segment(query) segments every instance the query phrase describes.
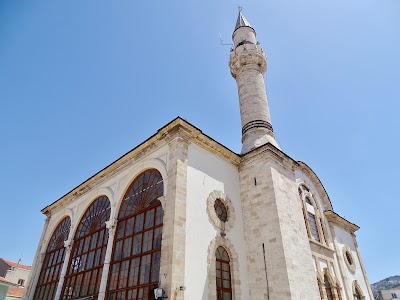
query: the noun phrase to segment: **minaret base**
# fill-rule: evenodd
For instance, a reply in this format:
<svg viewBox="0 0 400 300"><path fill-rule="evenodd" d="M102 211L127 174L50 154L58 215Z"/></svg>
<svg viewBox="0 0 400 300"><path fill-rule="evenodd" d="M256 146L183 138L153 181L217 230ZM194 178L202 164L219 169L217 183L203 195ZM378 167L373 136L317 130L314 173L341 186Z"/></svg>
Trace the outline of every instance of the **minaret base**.
<svg viewBox="0 0 400 300"><path fill-rule="evenodd" d="M274 146L280 150L282 150L281 149L275 139L274 135L272 131L267 132L266 134L265 129L254 129L252 130L247 132L243 135L242 140L242 147L241 154L243 154L247 153L256 148L268 143L270 143Z"/></svg>

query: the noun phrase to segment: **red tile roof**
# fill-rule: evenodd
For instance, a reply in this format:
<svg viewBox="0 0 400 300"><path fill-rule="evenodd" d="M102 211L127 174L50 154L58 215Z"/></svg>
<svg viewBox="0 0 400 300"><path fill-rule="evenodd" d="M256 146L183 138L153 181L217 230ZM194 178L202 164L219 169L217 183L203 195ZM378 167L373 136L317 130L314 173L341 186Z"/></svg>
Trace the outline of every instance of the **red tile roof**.
<svg viewBox="0 0 400 300"><path fill-rule="evenodd" d="M15 267L21 269L27 270L31 270L31 266L30 266L23 264L15 262L2 258L0 258L0 260L2 260L7 264L12 267Z"/></svg>
<svg viewBox="0 0 400 300"><path fill-rule="evenodd" d="M24 288L22 287L11 287L8 289L7 296L9 296L17 298L22 298L24 292Z"/></svg>

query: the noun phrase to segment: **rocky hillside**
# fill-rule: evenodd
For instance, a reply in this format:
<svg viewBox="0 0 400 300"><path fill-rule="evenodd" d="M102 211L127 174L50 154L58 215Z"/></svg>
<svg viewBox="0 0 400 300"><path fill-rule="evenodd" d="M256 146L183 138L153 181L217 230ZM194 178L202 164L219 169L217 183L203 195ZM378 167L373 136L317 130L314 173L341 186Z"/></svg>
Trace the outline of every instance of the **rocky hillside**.
<svg viewBox="0 0 400 300"><path fill-rule="evenodd" d="M374 297L375 298L376 298L381 290L385 290L393 288L400 287L400 277L399 275L395 275L384 279L371 285L372 290Z"/></svg>

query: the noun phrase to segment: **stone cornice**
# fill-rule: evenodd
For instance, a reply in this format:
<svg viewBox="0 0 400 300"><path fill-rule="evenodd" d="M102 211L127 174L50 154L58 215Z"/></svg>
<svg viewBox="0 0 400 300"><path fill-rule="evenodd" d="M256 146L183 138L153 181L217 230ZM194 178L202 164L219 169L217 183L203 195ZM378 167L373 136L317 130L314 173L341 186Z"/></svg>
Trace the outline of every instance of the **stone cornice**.
<svg viewBox="0 0 400 300"><path fill-rule="evenodd" d="M352 233L353 233L359 229L360 227L355 224L350 222L333 211L329 210L324 212L325 217L327 218L329 222L331 222L348 231Z"/></svg>
<svg viewBox="0 0 400 300"><path fill-rule="evenodd" d="M124 168L133 162L142 158L157 149L165 145L170 141L178 136L191 141L213 153L217 153L235 165L239 165L240 161L240 156L208 136L202 133L202 131L182 118L178 117L160 129L153 135L133 149L125 154L109 165L82 183L54 202L41 210L42 213L48 216L58 208L63 207L74 199L82 195L96 186L105 181Z"/></svg>
<svg viewBox="0 0 400 300"><path fill-rule="evenodd" d="M278 161L283 164L283 166L291 170L293 170L298 164L298 162L294 160L286 154L276 147L270 143L267 143L246 153L242 155L241 166L244 169L250 165L246 162L250 162L260 155L262 153L267 153L271 154L271 158L272 158Z"/></svg>

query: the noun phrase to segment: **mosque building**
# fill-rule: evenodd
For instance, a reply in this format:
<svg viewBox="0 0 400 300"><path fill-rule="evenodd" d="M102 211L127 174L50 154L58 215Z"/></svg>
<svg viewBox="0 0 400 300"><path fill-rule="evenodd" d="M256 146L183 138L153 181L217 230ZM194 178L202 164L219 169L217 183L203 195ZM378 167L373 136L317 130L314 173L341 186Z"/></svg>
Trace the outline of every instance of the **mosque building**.
<svg viewBox="0 0 400 300"><path fill-rule="evenodd" d="M325 189L315 173L305 163L295 160L282 151L275 138L268 105L264 80L267 65L266 54L256 38L256 33L240 9L233 35L233 46L229 60L231 74L237 83L242 129L242 153L235 153L210 137L184 119L178 117L167 124L142 143L42 210L46 218L24 299L29 300L87 299L110 300L140 300L155 299L155 290L171 300L221 300L350 300L373 299L355 234L359 227L337 214Z"/></svg>

